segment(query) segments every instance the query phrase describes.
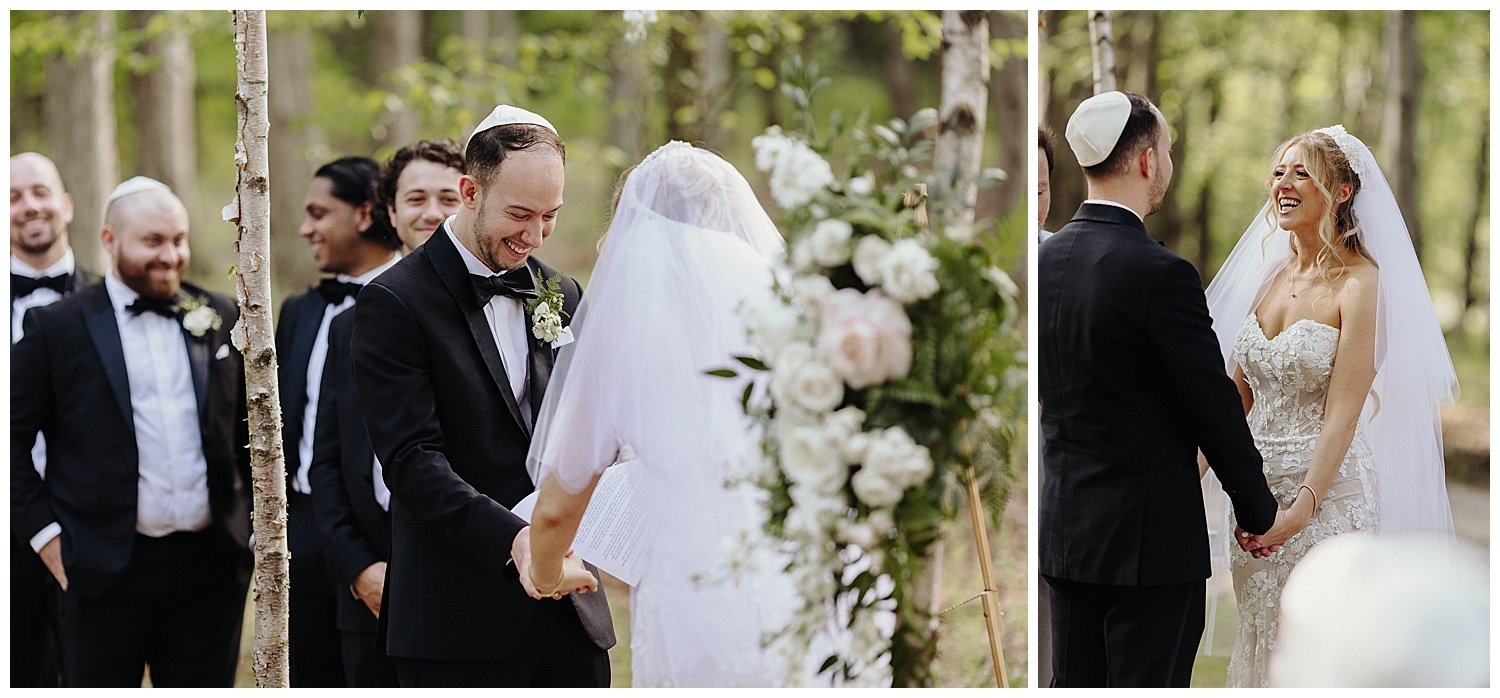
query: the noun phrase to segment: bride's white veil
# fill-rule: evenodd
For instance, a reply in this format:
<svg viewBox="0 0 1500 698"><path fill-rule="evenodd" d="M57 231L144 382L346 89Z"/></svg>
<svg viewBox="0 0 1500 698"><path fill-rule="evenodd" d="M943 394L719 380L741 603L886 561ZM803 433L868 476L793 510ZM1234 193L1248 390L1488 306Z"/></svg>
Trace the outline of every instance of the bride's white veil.
<svg viewBox="0 0 1500 698"><path fill-rule="evenodd" d="M1362 184L1352 207L1366 249L1379 268L1379 279L1375 357L1377 372L1362 418L1374 457L1379 504L1379 531L1384 534L1417 530L1454 535L1444 478L1440 405L1454 402L1458 386L1451 359L1411 239L1391 189L1369 149L1340 125L1318 130L1332 137L1348 158ZM1259 302L1272 279L1290 256L1289 233L1270 223L1268 202L1249 226L1207 289L1208 305L1228 373L1235 371L1232 343L1242 323ZM1223 563L1230 543L1226 534L1214 542L1215 563ZM1205 492L1221 491L1206 485ZM1216 533L1228 534L1222 525Z"/></svg>
<svg viewBox="0 0 1500 698"><path fill-rule="evenodd" d="M750 353L736 306L749 296L771 294L770 260L783 252L783 239L741 173L714 153L674 140L646 157L626 178L584 299L571 325L577 341L561 349L538 419L526 465L535 484L550 473L570 492L583 489L593 476L614 462L618 448L628 445L646 461L665 464L710 444L722 448L749 441L736 401L741 383L705 375L705 371L730 366L733 355ZM715 473L721 488L724 473Z"/></svg>

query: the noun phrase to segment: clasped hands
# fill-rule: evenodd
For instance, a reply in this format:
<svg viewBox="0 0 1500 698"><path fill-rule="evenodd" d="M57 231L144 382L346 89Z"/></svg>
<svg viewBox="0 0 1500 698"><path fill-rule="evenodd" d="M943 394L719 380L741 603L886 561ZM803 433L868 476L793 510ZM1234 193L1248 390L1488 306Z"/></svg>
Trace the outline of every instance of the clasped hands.
<svg viewBox="0 0 1500 698"><path fill-rule="evenodd" d="M598 580L585 566L582 559L569 550L558 565L549 565L543 560L540 568L532 564L530 536L530 526L526 526L513 540L511 553L522 585L527 594L534 599L550 598L557 600L569 593L585 593L597 591Z"/></svg>
<svg viewBox="0 0 1500 698"><path fill-rule="evenodd" d="M1235 541L1243 551L1258 559L1266 557L1279 551L1290 538L1300 532L1307 526L1312 514L1311 507L1303 506L1303 500L1299 498L1288 508L1279 510L1271 528L1261 535L1250 534L1236 525L1235 530Z"/></svg>

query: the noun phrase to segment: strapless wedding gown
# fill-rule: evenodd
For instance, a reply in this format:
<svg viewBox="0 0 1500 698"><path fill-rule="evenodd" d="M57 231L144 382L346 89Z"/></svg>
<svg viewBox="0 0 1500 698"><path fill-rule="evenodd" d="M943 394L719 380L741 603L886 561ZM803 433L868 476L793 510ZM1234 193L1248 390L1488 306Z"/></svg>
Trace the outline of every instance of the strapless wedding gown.
<svg viewBox="0 0 1500 698"><path fill-rule="evenodd" d="M1254 405L1247 417L1256 446L1264 458L1263 470L1271 490L1283 509L1290 506L1306 476L1308 463L1323 425L1325 405L1340 333L1339 329L1308 319L1298 320L1274 338L1267 338L1255 314L1250 314L1237 333L1233 351L1254 394ZM1238 632L1228 671L1228 686L1266 686L1266 669L1277 642L1279 606L1282 590L1294 566L1318 543L1336 535L1357 531L1376 531L1379 517L1371 450L1362 427L1358 428L1331 488L1319 499L1318 508L1305 530L1292 537L1280 551L1259 560L1231 545L1231 570L1239 614Z"/></svg>

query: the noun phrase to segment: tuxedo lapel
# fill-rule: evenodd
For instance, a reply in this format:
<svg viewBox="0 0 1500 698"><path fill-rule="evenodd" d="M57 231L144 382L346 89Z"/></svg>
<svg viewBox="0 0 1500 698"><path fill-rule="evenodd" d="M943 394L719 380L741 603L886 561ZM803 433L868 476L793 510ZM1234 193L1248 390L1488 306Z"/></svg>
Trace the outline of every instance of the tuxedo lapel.
<svg viewBox="0 0 1500 698"><path fill-rule="evenodd" d="M186 345L190 362L193 384L200 421L205 417L205 410L207 389L210 335L200 339L194 337L184 330L183 335Z"/></svg>
<svg viewBox="0 0 1500 698"><path fill-rule="evenodd" d="M550 343L537 338L531 328L533 320L531 313L526 313L525 318L528 347L528 393L532 424L536 425L545 392L555 360L556 354ZM545 287L545 280L558 273L547 274L545 269L532 257L527 262L539 290Z"/></svg>
<svg viewBox="0 0 1500 698"><path fill-rule="evenodd" d="M282 387L291 391L290 396L292 400L286 418L295 418L300 433L302 413L306 408L307 386L306 382L309 362L315 345L319 326L326 311L327 304L323 297L315 293L308 293L300 305L293 330L293 342L289 359L292 363L288 376L290 384Z"/></svg>
<svg viewBox="0 0 1500 698"><path fill-rule="evenodd" d="M83 305L83 314L88 332L103 366L118 407L127 424L133 430L133 414L127 369L123 352L123 346L111 301L105 286L101 284L89 292L93 294Z"/></svg>
<svg viewBox="0 0 1500 698"><path fill-rule="evenodd" d="M471 336L480 353L494 383L513 417L524 429L525 423L519 405L511 388L507 372L495 341L494 334L480 306L464 262L447 233L446 221L424 246L435 272L459 307Z"/></svg>

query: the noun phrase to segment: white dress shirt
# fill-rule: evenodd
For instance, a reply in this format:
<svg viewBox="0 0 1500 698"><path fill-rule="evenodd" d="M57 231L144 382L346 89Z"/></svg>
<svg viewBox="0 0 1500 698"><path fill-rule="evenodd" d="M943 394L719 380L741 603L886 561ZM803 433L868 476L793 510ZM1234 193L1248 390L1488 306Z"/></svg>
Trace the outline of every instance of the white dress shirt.
<svg viewBox="0 0 1500 698"><path fill-rule="evenodd" d="M334 316L354 305L356 299L350 295L339 304L326 306L309 359L306 377L306 403L302 418L303 429L298 444L299 466L292 483L294 490L303 494L311 494L312 490L309 477L310 466L313 456L313 444L323 370L326 363L329 327ZM400 258L394 252L389 261L357 277L340 274L336 275L336 281L364 285L394 265Z"/></svg>
<svg viewBox="0 0 1500 698"><path fill-rule="evenodd" d="M12 327L11 340L13 345L23 338L23 321L25 312L31 308L48 305L62 298L61 294L49 288L38 288L29 295L12 299ZM11 261L11 273L31 278L39 279L57 275L74 273L76 267L74 254L69 247L61 259L44 270L38 270L12 254ZM46 445L44 436L39 433L32 450L34 467L41 476L45 477L46 461Z"/></svg>
<svg viewBox="0 0 1500 698"><path fill-rule="evenodd" d="M524 306L520 300L498 295L491 298L483 310L505 367L512 391L522 409L523 418L529 421L530 413L525 401L528 364L528 345ZM455 218L450 217L446 232L461 256L469 273L476 276L489 277L498 275L486 266L458 240L452 231L452 222Z"/></svg>
<svg viewBox="0 0 1500 698"><path fill-rule="evenodd" d="M1144 223L1144 218L1140 213L1129 207L1121 203L1109 200L1101 199L1087 199L1082 203L1087 204L1107 205L1124 209L1131 212Z"/></svg>

